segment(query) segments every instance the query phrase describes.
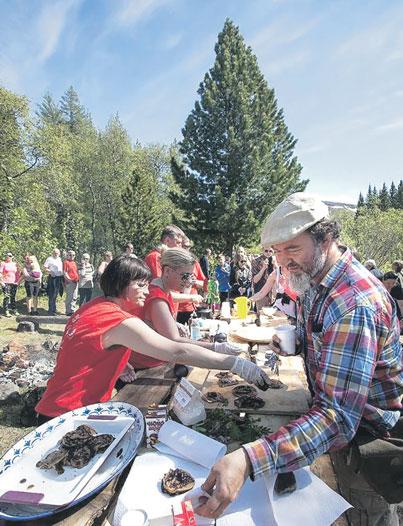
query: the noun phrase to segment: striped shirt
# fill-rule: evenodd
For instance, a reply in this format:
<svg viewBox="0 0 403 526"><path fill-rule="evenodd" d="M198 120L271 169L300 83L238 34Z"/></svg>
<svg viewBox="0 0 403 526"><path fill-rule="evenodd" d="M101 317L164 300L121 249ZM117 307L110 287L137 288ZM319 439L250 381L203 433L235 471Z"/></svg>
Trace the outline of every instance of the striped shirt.
<svg viewBox="0 0 403 526"><path fill-rule="evenodd" d="M309 291L299 308L297 324L298 335L302 338L306 368L313 394L313 404L308 412L272 434L244 446L252 465L252 478L266 471L277 472L292 471L311 464L315 458L330 450L341 448L351 442L360 424L376 435L386 435L397 422L402 407L403 379L402 354L399 339L399 327L394 304L380 282L355 259L347 248L319 285Z"/></svg>

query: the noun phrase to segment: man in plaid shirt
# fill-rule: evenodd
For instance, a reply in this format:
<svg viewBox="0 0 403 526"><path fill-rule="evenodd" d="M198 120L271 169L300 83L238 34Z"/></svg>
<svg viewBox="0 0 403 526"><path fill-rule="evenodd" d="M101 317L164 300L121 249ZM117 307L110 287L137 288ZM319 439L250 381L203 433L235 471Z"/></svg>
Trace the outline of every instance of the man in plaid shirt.
<svg viewBox="0 0 403 526"><path fill-rule="evenodd" d="M214 466L202 488L213 495L195 511L203 515L217 517L236 496L248 476L256 477L263 473L280 473L292 471L311 464L314 459L326 452L348 447L360 426L376 436L386 436L398 421L402 407L403 380L402 357L396 308L380 282L354 258L349 250L338 243L339 228L336 222L328 220L328 210L325 204L307 193L297 193L290 196L278 206L267 220L262 233L262 244L274 248L279 265L288 269L290 286L300 297L296 330L299 337L299 352L303 352L313 403L308 412L277 431L227 455ZM372 492L371 511L366 510L368 502L350 502L358 508L358 524L398 525L397 509ZM275 350L281 354L280 341L274 340ZM362 478L357 487L366 483ZM371 491L368 485L365 490L368 495ZM379 504L374 510L374 500Z"/></svg>

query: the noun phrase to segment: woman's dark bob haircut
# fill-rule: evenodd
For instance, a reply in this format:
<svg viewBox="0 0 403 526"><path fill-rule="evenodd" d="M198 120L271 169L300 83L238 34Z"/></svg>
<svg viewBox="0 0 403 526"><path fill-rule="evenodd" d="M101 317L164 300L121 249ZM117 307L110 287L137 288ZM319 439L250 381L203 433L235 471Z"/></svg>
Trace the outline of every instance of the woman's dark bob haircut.
<svg viewBox="0 0 403 526"><path fill-rule="evenodd" d="M114 297L120 297L127 286L133 281L150 281L151 277L151 272L147 265L140 259L131 257L126 255L119 255L112 260L107 266L100 280L100 286L105 296Z"/></svg>

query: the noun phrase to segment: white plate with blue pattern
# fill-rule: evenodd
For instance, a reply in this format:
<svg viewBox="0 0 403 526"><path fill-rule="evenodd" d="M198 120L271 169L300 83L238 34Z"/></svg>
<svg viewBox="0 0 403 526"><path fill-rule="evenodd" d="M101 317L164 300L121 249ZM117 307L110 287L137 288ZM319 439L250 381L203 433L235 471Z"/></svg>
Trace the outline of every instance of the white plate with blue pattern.
<svg viewBox="0 0 403 526"><path fill-rule="evenodd" d="M69 507L73 506L97 492L120 473L134 457L144 436L144 419L142 413L135 407L125 402L108 402L88 406L66 413L43 424L16 443L4 456L0 461L0 518L11 520L30 520L54 514ZM49 449L54 449L63 434L86 422L99 433L111 433L117 438L100 459L95 459L82 469L66 468L64 474L58 476L54 470L39 470L35 465ZM80 492L72 491L73 499L69 498L68 487L75 487L75 479L79 482L87 478L85 486L80 488Z"/></svg>

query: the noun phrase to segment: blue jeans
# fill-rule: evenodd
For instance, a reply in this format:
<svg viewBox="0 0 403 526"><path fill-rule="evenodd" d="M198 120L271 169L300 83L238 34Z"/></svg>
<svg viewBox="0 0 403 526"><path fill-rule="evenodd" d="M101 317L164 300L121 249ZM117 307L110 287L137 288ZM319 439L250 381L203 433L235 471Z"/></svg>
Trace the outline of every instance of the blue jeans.
<svg viewBox="0 0 403 526"><path fill-rule="evenodd" d="M54 277L50 276L48 278L47 290L48 298L48 311L52 314L56 313L56 300L62 285L62 281L63 277L59 276Z"/></svg>

